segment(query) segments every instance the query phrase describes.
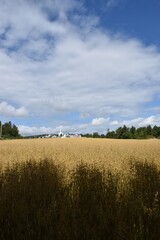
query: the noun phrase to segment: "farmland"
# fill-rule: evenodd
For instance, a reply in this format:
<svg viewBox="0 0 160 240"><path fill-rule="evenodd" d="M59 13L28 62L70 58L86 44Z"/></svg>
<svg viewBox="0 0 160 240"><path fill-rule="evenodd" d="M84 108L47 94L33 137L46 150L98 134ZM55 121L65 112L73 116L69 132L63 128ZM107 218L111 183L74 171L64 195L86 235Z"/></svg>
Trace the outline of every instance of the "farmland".
<svg viewBox="0 0 160 240"><path fill-rule="evenodd" d="M98 139L87 139L39 139L17 140L0 141L0 240L10 239L21 240L35 239L76 240L86 239L101 240L159 240L160 232L160 140L120 140Z"/></svg>
<svg viewBox="0 0 160 240"><path fill-rule="evenodd" d="M53 160L56 164L63 163L67 169L71 169L79 163L81 162L90 164L103 165L107 168L110 167L114 168L116 170L126 170L128 161L136 159L136 160L154 162L160 167L160 140L124 140L102 139L92 139L82 138L80 139L38 139L16 140L6 140L0 142L0 163L2 168L8 163L11 165L16 162L22 162L30 160L38 161L44 159L48 159Z"/></svg>

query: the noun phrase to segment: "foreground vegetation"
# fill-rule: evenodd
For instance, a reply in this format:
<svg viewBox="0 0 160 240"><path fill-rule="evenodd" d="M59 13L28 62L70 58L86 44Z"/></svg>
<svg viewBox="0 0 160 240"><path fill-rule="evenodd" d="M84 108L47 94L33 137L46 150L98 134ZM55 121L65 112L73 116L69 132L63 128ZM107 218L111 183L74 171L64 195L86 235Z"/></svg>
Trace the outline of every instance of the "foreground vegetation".
<svg viewBox="0 0 160 240"><path fill-rule="evenodd" d="M57 165L49 160L44 160L39 162L32 161L17 163L0 171L0 239L4 240L8 239L13 240L45 239L74 240L90 239L95 240L118 240L122 239L131 240L158 240L160 235L160 172L154 163L131 161L129 165L129 173L127 177L122 173L114 173L111 169L107 169L93 165L79 164L70 172L68 177L62 165Z"/></svg>

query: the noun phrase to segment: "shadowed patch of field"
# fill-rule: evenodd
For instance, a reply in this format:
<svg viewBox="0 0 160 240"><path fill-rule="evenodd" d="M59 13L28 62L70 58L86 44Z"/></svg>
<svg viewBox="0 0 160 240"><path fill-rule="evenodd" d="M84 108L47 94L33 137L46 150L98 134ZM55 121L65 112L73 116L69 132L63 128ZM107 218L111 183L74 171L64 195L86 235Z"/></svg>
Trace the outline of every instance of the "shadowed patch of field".
<svg viewBox="0 0 160 240"><path fill-rule="evenodd" d="M52 160L44 160L39 162L31 161L23 163L18 163L13 165L0 172L0 239L31 240L51 239L58 240L79 240L83 239L90 240L122 240L137 240L141 239L150 240L158 240L160 235L160 172L155 164L151 163L135 161L128 163L129 174L127 178L123 178L123 174L120 174L109 169L105 169L94 165L82 164L77 165L70 173L69 177L66 182L65 170L63 165L55 165Z"/></svg>

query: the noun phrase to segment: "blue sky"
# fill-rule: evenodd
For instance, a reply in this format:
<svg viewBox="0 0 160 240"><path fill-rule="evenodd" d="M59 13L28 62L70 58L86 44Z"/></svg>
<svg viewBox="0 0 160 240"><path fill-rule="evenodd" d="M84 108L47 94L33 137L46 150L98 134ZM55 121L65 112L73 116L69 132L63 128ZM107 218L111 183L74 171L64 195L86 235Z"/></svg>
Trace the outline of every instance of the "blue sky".
<svg viewBox="0 0 160 240"><path fill-rule="evenodd" d="M14 0L0 0L0 82L1 86L0 97L0 119L4 122L11 120L18 126L21 134L25 135L57 132L61 129L65 132L91 132L98 131L104 134L108 128L114 129L124 124L131 126L160 125L160 30L159 26L160 18L160 0L80 0Z"/></svg>

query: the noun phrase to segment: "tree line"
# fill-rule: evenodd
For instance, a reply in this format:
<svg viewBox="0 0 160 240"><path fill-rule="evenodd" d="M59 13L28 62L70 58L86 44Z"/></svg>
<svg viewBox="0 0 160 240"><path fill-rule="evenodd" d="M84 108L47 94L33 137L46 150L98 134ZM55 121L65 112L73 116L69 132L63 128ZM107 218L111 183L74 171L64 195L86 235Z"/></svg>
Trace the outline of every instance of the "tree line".
<svg viewBox="0 0 160 240"><path fill-rule="evenodd" d="M156 138L160 138L160 126L156 126L156 125L152 127L153 126L149 125L145 127L141 127L137 128L133 126L132 127L128 127L125 125L122 127L120 127L113 131L108 130L106 134L100 134L97 132L92 133L94 134L89 134L89 133L81 135L84 137L101 138L105 138L122 139L143 139Z"/></svg>
<svg viewBox="0 0 160 240"><path fill-rule="evenodd" d="M20 136L18 128L14 123L13 125L11 121L10 121L3 124L2 123L0 120L0 138L19 138Z"/></svg>
<svg viewBox="0 0 160 240"><path fill-rule="evenodd" d="M104 138L123 139L143 139L156 138L160 138L160 126L153 126L149 125L145 127L141 127L137 128L133 126L132 127L128 127L125 125L122 127L120 127L115 130L111 131L108 129L106 134L99 134L98 132L83 134L81 134L82 137L95 138ZM17 138L21 137L19 133L18 127L10 121L3 124L2 124L0 120L0 138Z"/></svg>

